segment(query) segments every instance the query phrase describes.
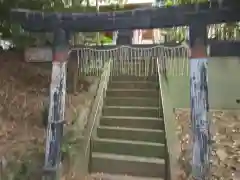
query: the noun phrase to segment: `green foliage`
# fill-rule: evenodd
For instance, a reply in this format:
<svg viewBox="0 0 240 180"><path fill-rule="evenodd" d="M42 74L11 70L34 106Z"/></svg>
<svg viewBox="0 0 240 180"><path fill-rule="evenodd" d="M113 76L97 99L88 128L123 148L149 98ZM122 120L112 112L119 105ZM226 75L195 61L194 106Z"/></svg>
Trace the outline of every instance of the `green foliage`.
<svg viewBox="0 0 240 180"><path fill-rule="evenodd" d="M209 0L165 0L165 5L168 6L176 5L181 4L190 4L197 3L206 2Z"/></svg>
<svg viewBox="0 0 240 180"><path fill-rule="evenodd" d="M80 149L81 149L81 147L83 143L82 139L78 137L78 133L74 132L73 130L69 130L65 135L63 139L62 146L61 145L61 150L63 161L66 160L67 160L73 156L78 154Z"/></svg>
<svg viewBox="0 0 240 180"><path fill-rule="evenodd" d="M96 12L96 7L94 6L90 6L90 7L78 5L77 6L73 6L66 8L62 7L58 7L50 8L43 9L44 12L50 12L54 11L59 12L70 12L68 13L75 12ZM106 12L117 11L126 10L130 10L133 8L131 7L123 7L120 5L111 4L108 6L100 6L99 8L99 12Z"/></svg>
<svg viewBox="0 0 240 180"><path fill-rule="evenodd" d="M104 44L107 43L111 43L112 41L113 40L109 37L103 36L101 40Z"/></svg>
<svg viewBox="0 0 240 180"><path fill-rule="evenodd" d="M173 0L166 0L165 2L165 6L170 7L168 6L173 6L174 4Z"/></svg>
<svg viewBox="0 0 240 180"><path fill-rule="evenodd" d="M14 25L11 23L10 16L10 10L13 8L24 8L36 10L41 10L49 7L51 4L53 0L37 0L39 1L33 0L1 0L0 3L0 32L2 33L2 37L5 38L11 38L13 33L17 33L16 30L16 25ZM59 5L59 3L56 3L56 5ZM20 31L17 32L20 33ZM59 2L61 2L60 0Z"/></svg>
<svg viewBox="0 0 240 180"><path fill-rule="evenodd" d="M37 35L33 36L29 33L24 31L18 24L12 24L10 17L10 10L13 8L21 8L34 10L38 10L46 12L53 12L51 11L60 12L96 12L96 7L92 6L89 6L89 0L81 0L77 1L71 0L66 0L68 3L67 3L62 0L0 0L0 39L8 39L12 40L17 47L24 47L33 44L36 39L45 39ZM124 0L106 0L111 5L107 6L100 6L99 12L118 11L124 8L122 4ZM130 10L133 7L129 7ZM69 3L70 1L73 3Z"/></svg>
<svg viewBox="0 0 240 180"><path fill-rule="evenodd" d="M44 41L48 38L41 38L44 36L34 35L30 34L32 33L25 32L20 26L16 24L12 24L10 17L10 10L13 8L23 8L27 9L38 10L48 12L56 11L57 12L96 12L96 7L89 5L89 0L65 0L66 1L61 0L0 0L0 39L10 39L18 47L24 47L35 43L36 39ZM104 0L111 5L107 6L100 6L99 11L102 12L114 11L127 10L134 8L130 6L123 6L126 0ZM181 4L187 4L191 3L207 1L208 0L165 0L165 6L171 6ZM232 27L238 25L235 23L233 24L227 24L225 29L228 33L228 36L231 37L233 33ZM181 39L184 34L183 32L176 32L178 33L173 35ZM106 43L110 42L110 39L104 37L103 41ZM66 2L73 1L68 6ZM96 42L96 38L92 38L92 41Z"/></svg>
<svg viewBox="0 0 240 180"><path fill-rule="evenodd" d="M239 39L240 36L239 23L227 23L220 25L223 27L221 28L220 29L218 24L215 29L215 34L214 34L217 39L226 40L235 39ZM186 36L186 28L182 27L176 27L178 28L173 27L175 28L170 28L166 29L168 40L169 41L181 41L186 39L185 34ZM170 6L182 4L189 4L206 2L209 0L165 0L165 6Z"/></svg>
<svg viewBox="0 0 240 180"><path fill-rule="evenodd" d="M20 156L16 154L16 156L8 157L6 166L2 171L0 174L0 179L7 180L32 180L33 178L31 177L35 177L34 179L38 180L42 177L38 176L41 174L41 170L43 166L44 156L44 146L41 146L41 148L38 144L37 146L27 149L25 153L20 155Z"/></svg>

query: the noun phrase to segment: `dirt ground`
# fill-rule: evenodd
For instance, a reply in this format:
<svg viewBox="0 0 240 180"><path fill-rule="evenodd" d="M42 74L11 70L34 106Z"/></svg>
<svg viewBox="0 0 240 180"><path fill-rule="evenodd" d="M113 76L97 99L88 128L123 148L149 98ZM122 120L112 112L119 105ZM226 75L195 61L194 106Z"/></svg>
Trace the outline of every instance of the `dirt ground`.
<svg viewBox="0 0 240 180"><path fill-rule="evenodd" d="M40 160L37 168L42 168L45 146L45 129L43 123L43 101L48 97L51 74L51 65L35 64L30 64L23 61L23 57L19 54L13 53L5 53L0 55L0 125L0 177L4 170L5 167L9 167L11 163L15 165L24 159L27 161L34 161L35 157ZM93 99L92 94L86 94L82 89L86 90L87 88L82 86L89 86L92 80L90 78L90 82L84 84L79 87L79 95L68 95L66 103L67 119L71 119L72 112L74 112L74 108L81 103L83 108L85 103L90 107L89 99ZM30 176L24 180L31 180ZM23 170L15 170L20 171L20 175ZM13 177L11 180L15 180ZM22 180L19 177L18 180ZM8 180L8 178L3 180Z"/></svg>
<svg viewBox="0 0 240 180"><path fill-rule="evenodd" d="M22 59L20 61L17 55L7 53L0 56L0 103L1 101L0 110L0 120L1 124L0 129L0 156L3 156L7 154L10 155L16 151L21 154L25 152L26 146L29 147L37 143L43 143L44 127L43 129L42 118L43 100L45 99L48 93L48 89L51 75L51 72L30 64L24 63Z"/></svg>
<svg viewBox="0 0 240 180"><path fill-rule="evenodd" d="M211 121L211 135L212 141L211 148L210 173L209 175L211 180L240 180L240 110L211 110L210 113L209 118ZM180 166L184 172L181 176L180 180L184 180L186 179L191 180L191 164L188 162L191 162L192 156L191 141L191 130L190 115L190 111L186 109L177 109L176 112L176 119L179 125L177 130L179 138L181 145L181 156L179 160Z"/></svg>

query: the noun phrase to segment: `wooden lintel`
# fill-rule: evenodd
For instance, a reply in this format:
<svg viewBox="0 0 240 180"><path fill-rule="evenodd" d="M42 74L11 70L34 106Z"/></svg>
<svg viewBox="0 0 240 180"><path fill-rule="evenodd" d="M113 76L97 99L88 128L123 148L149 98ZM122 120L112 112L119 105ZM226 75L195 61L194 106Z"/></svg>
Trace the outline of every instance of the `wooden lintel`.
<svg viewBox="0 0 240 180"><path fill-rule="evenodd" d="M183 5L179 6L168 7L158 8L144 8L127 11L109 12L103 12L98 14L94 13L61 13L32 11L19 9L12 10L11 14L13 21L19 22L25 30L34 31L53 31L54 28L59 27L67 30L74 31L84 32L107 31L112 31L120 29L142 29L163 28L168 27L189 25L197 19L203 21L207 24L211 24L223 22L232 22L239 21L240 19L239 7L234 8L230 7L227 7L220 9L215 8L213 9L207 7L201 8L197 11L195 5Z"/></svg>
<svg viewBox="0 0 240 180"><path fill-rule="evenodd" d="M228 56L240 57L240 50L239 52L240 46L240 41L218 41L214 40L216 41L211 41L209 47L209 56L214 57L230 57Z"/></svg>

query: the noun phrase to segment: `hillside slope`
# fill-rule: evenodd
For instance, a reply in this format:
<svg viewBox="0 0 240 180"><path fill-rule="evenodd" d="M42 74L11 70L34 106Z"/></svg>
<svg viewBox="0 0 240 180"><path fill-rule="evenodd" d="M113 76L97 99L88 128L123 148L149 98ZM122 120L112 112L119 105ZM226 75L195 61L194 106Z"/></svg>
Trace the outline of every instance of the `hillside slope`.
<svg viewBox="0 0 240 180"><path fill-rule="evenodd" d="M0 55L0 125L0 179L9 180L23 180L41 179L41 172L43 165L45 145L45 128L43 124L43 104L49 93L49 88L51 76L51 64L45 64L35 63L31 64L24 62L20 54L12 53L5 53ZM66 118L69 122L72 120L76 109L89 108L94 98L94 93L88 92L88 88L81 86L79 89L79 93L74 95L68 95L66 101ZM94 80L94 78L88 78L83 84L90 87Z"/></svg>

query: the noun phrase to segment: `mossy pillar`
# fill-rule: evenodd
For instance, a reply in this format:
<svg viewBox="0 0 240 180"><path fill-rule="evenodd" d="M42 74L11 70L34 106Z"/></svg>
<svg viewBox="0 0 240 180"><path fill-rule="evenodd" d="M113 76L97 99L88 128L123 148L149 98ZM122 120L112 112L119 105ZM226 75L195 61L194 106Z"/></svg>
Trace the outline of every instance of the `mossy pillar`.
<svg viewBox="0 0 240 180"><path fill-rule="evenodd" d="M208 70L207 63L208 63L206 43L207 39L207 31L206 24L200 19L196 19L190 26L190 45L191 49L190 66L190 83L191 117L192 135L193 140L192 145L193 149L192 153L192 171L193 179L198 180L207 180L209 177L209 168L210 162L209 158L210 154L210 144L209 146L210 138L210 133L208 113L209 112L208 91Z"/></svg>
<svg viewBox="0 0 240 180"><path fill-rule="evenodd" d="M65 108L66 83L66 71L68 55L69 48L68 41L68 37L66 31L62 29L56 29L54 32L53 55L52 66L52 73L50 89L50 98L48 119L46 147L45 154L45 159L43 180L55 180L59 179L60 175L61 159L61 145L62 141L64 120Z"/></svg>

